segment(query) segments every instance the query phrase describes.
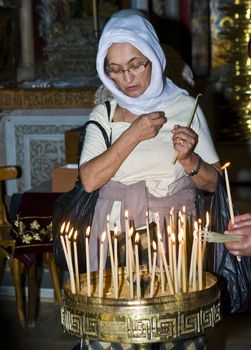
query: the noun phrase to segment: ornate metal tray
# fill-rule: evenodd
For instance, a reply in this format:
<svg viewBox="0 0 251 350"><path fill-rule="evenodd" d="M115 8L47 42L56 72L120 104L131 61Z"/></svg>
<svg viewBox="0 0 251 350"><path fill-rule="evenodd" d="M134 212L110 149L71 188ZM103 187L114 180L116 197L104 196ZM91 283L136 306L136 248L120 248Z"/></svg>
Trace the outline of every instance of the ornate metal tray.
<svg viewBox="0 0 251 350"><path fill-rule="evenodd" d="M150 298L143 295L141 299L128 299L129 294L126 280L124 277L124 269L120 269L119 274L122 283L123 281L119 299L114 299L110 281L111 279L111 270L104 271L105 283L104 288L106 297L102 298L97 297L97 284L98 278L97 273L92 273L91 278L94 297L86 297L86 274L81 275L81 290L80 294L71 294L69 281L67 281L64 287L64 291L63 302L61 310L61 322L65 330L71 334L81 338L110 342L137 344L146 344L184 339L203 334L209 329L213 327L221 320L220 305L220 293L216 285L216 277L205 272L206 288L197 292L191 292L184 294L180 293L173 295L161 295L159 287L156 291L154 298ZM146 285L143 289L147 290L147 274L145 274Z"/></svg>

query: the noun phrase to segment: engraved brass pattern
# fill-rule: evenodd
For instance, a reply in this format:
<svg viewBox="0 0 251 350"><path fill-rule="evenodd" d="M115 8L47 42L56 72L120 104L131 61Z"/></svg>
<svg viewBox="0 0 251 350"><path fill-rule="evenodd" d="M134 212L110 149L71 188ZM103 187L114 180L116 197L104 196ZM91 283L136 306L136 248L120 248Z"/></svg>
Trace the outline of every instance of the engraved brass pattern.
<svg viewBox="0 0 251 350"><path fill-rule="evenodd" d="M184 294L163 296L139 300L133 300L91 297L89 298L83 295L73 295L70 291L68 284L65 285L63 303L61 310L61 322L65 330L71 334L81 338L86 338L92 340L138 344L144 344L160 342L172 341L180 339L184 339L203 334L221 320L220 295L216 285L216 278L207 273L207 278L210 282L210 286L201 291Z"/></svg>

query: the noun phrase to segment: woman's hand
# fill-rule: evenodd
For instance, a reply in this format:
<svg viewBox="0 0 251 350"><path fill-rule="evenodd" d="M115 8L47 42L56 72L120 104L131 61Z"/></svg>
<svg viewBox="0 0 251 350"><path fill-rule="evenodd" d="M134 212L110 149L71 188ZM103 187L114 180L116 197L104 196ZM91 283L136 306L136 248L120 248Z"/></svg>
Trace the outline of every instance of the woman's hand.
<svg viewBox="0 0 251 350"><path fill-rule="evenodd" d="M189 157L190 157L194 150L198 142L198 136L196 132L190 128L186 127L182 127L178 125L176 125L172 131L173 135L172 139L174 147L177 152L177 159L180 161L184 160Z"/></svg>
<svg viewBox="0 0 251 350"><path fill-rule="evenodd" d="M236 216L235 217L235 224L229 223L228 227L228 231L225 232L225 234L238 235L242 235L243 239L239 242L227 243L225 243L226 248L228 249L230 253L236 256L251 256L251 213L248 213Z"/></svg>
<svg viewBox="0 0 251 350"><path fill-rule="evenodd" d="M141 141L153 138L157 135L159 131L165 123L166 123L167 119L165 116L164 112L154 112L150 113L141 115L134 120L129 129L130 129L131 136L137 140L137 143L141 142Z"/></svg>

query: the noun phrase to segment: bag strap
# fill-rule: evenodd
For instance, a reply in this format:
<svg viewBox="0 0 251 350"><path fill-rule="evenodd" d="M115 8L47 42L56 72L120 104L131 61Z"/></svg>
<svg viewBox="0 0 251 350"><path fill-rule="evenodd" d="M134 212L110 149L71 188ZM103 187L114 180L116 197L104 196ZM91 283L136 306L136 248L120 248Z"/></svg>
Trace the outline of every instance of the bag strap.
<svg viewBox="0 0 251 350"><path fill-rule="evenodd" d="M87 126L90 124L94 124L95 125L99 128L102 133L107 148L109 148L111 144L111 134L110 132L110 137L108 137L107 133L103 126L98 122L94 120L89 120L91 121L87 121L82 127L79 140L78 147L78 168L79 166L80 158L84 142L86 133ZM111 110L110 103L109 101L105 101L105 104L107 109L108 121L110 121L110 114Z"/></svg>

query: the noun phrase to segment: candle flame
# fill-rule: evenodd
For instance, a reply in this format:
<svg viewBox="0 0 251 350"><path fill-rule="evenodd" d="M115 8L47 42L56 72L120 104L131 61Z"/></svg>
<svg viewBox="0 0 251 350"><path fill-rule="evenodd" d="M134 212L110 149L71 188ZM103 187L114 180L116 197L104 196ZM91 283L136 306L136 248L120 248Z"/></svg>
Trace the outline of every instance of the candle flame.
<svg viewBox="0 0 251 350"><path fill-rule="evenodd" d="M206 215L206 228L208 231L209 223L209 213L207 210Z"/></svg>
<svg viewBox="0 0 251 350"><path fill-rule="evenodd" d="M156 251L157 249L157 247L155 241L152 242L153 250Z"/></svg>
<svg viewBox="0 0 251 350"><path fill-rule="evenodd" d="M76 229L74 235L74 240L76 241L78 233L78 231Z"/></svg>
<svg viewBox="0 0 251 350"><path fill-rule="evenodd" d="M171 239L174 244L176 240L175 234L173 233L171 233Z"/></svg>
<svg viewBox="0 0 251 350"><path fill-rule="evenodd" d="M109 223L110 217L108 213L107 218L107 223Z"/></svg>
<svg viewBox="0 0 251 350"><path fill-rule="evenodd" d="M149 213L150 212L146 211L146 216L147 220L149 217Z"/></svg>
<svg viewBox="0 0 251 350"><path fill-rule="evenodd" d="M118 229L116 224L114 224L114 235L117 239L118 235Z"/></svg>
<svg viewBox="0 0 251 350"><path fill-rule="evenodd" d="M65 231L67 233L68 233L70 226L70 222L69 220L66 226Z"/></svg>
<svg viewBox="0 0 251 350"><path fill-rule="evenodd" d="M185 215L186 209L186 208L187 207L183 206L182 210Z"/></svg>
<svg viewBox="0 0 251 350"><path fill-rule="evenodd" d="M169 235L171 235L171 228L169 224L167 227L168 236Z"/></svg>
<svg viewBox="0 0 251 350"><path fill-rule="evenodd" d="M101 243L103 244L106 236L106 232L105 230L102 234L101 239Z"/></svg>
<svg viewBox="0 0 251 350"><path fill-rule="evenodd" d="M139 240L139 234L140 233L136 232L135 237L135 244L138 244Z"/></svg>
<svg viewBox="0 0 251 350"><path fill-rule="evenodd" d="M86 237L88 238L90 234L91 227L89 225L86 230Z"/></svg>
<svg viewBox="0 0 251 350"><path fill-rule="evenodd" d="M224 164L221 168L221 170L225 170L230 164L230 162L228 162Z"/></svg>
<svg viewBox="0 0 251 350"><path fill-rule="evenodd" d="M194 230L193 235L194 239L197 239L197 232L198 231Z"/></svg>
<svg viewBox="0 0 251 350"><path fill-rule="evenodd" d="M125 218L128 219L128 210L126 208L125 213Z"/></svg>
<svg viewBox="0 0 251 350"><path fill-rule="evenodd" d="M194 230L197 231L198 231L198 222L196 220L194 223Z"/></svg>
<svg viewBox="0 0 251 350"><path fill-rule="evenodd" d="M129 230L128 234L128 238L131 238L132 235L134 230L132 226Z"/></svg>
<svg viewBox="0 0 251 350"><path fill-rule="evenodd" d="M184 233L182 228L181 228L178 234L178 241L181 242L183 238Z"/></svg>
<svg viewBox="0 0 251 350"><path fill-rule="evenodd" d="M72 239L70 238L72 237L74 228L72 227L68 235L68 239Z"/></svg>
<svg viewBox="0 0 251 350"><path fill-rule="evenodd" d="M65 222L63 222L63 224L61 226L60 230L60 234L64 234L63 233L65 229Z"/></svg>

